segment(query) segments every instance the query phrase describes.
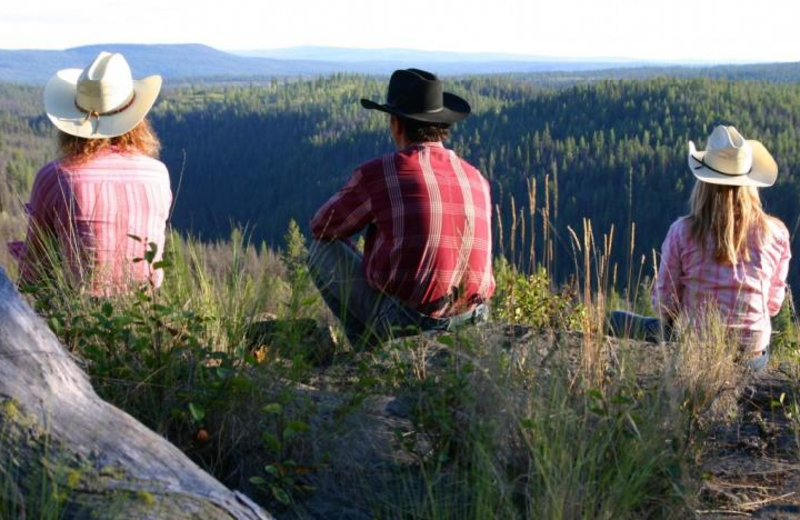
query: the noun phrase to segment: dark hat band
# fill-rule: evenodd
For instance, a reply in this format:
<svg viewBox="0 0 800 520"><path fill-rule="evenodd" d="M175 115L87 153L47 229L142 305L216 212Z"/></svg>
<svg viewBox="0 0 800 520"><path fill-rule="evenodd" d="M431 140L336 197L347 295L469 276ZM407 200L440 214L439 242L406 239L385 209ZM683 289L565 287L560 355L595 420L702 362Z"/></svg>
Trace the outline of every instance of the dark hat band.
<svg viewBox="0 0 800 520"><path fill-rule="evenodd" d="M705 162L704 158L698 158L693 155L690 156L695 160L700 163L700 166L695 167L694 169L697 170L704 168L708 169L716 173L728 176L734 177L738 176L749 175L753 170L752 166L747 172L737 173L726 172L716 169Z"/></svg>

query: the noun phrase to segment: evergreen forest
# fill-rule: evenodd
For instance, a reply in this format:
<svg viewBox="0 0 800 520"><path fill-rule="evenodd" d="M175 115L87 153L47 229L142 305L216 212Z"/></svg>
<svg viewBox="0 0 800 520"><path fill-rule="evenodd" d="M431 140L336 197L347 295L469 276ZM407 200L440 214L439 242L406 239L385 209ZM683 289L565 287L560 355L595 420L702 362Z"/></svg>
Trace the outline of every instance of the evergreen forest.
<svg viewBox="0 0 800 520"><path fill-rule="evenodd" d="M777 159L781 171L776 186L762 193L767 210L783 219L792 232L798 223L800 152L800 87L797 83L665 78L638 80L609 80L562 86L536 80L536 76L480 76L450 81L448 87L471 102L474 115L454 127L448 144L474 165L491 181L497 212L496 247L519 266L542 261L562 280L573 262L568 229L580 230L583 218L590 218L596 233L609 233L614 225L613 262L623 274L659 246L672 220L685 213L694 181L687 167L687 140L694 140L700 150L714 125L731 123L747 138L761 140ZM244 227L255 242L278 246L291 218L305 227L316 208L341 186L359 163L393 149L384 114L363 110L359 98L383 99L386 80L364 76L336 75L312 80L277 80L248 84L202 84L166 89L151 117L163 144L162 157L170 169L176 200L172 223L177 229L205 240L227 237L233 227ZM0 208L13 214L26 197L37 168L56 154L38 87L0 86Z"/></svg>
<svg viewBox="0 0 800 520"><path fill-rule="evenodd" d="M473 116L455 126L447 143L490 180L494 202L495 290L489 322L427 334L405 330L374 347L352 344L314 286L306 262L309 252L308 223L315 210L342 185L361 162L393 150L385 114L363 110L359 98L384 99L387 78L357 75L289 79L204 81L166 86L150 116L162 143L161 157L170 170L175 201L163 259L157 262L154 242L137 259L165 272L164 285L141 284L129 293L100 298L87 295L52 250L45 280L15 286L0 272L0 369L10 377L0 378L0 518L215 518L183 504L204 491L165 489L161 479L139 480L114 464L93 436L85 453L56 434L105 431L128 462L137 445L153 459L171 444L185 454L168 485L192 473L236 491L236 503L263 506L275 519L563 519L775 517L796 518L800 507L800 327L789 297L774 320L768 369L754 376L734 332L711 311L700 317L699 327L676 325L676 336L617 338L609 334L608 312L622 308L650 314L648 277L669 224L685 212L694 180L687 164L687 140L703 149L714 125L729 124L769 148L781 168L776 186L761 192L767 211L783 219L793 234L800 223L800 87L787 68L766 68L773 76L695 77L571 77L567 74L474 76L446 80L446 88L471 101ZM41 87L0 84L0 238L21 238L25 228L24 205L38 168L57 157L54 131L44 112ZM77 362L88 377L81 398L101 399L130 414L124 422L95 416L74 428L77 393L60 391L66 378L50 366ZM19 398L34 389L67 420L68 427L34 417ZM2 247L0 263L15 278L15 267ZM26 384L16 376L32 374L47 384ZM793 261L789 277L797 290L800 272Z"/></svg>

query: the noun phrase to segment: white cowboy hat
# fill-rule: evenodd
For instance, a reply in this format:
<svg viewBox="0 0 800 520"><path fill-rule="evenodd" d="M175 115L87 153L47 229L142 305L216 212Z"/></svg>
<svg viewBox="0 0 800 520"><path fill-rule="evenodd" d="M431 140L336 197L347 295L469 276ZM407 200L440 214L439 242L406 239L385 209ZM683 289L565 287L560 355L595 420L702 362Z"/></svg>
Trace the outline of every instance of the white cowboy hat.
<svg viewBox="0 0 800 520"><path fill-rule="evenodd" d="M732 186L743 186L766 187L772 186L777 179L778 169L776 162L767 150L759 141L745 140L733 126L717 126L709 137L706 151L697 151L693 142L689 141L688 161L690 169L697 179L705 183Z"/></svg>
<svg viewBox="0 0 800 520"><path fill-rule="evenodd" d="M142 121L153 105L159 93L163 80L158 74L141 80L133 80L129 65L122 55L101 52L86 69L67 69L57 72L47 83L44 93L45 106L48 117L59 130L78 137L92 139L115 137L126 133L134 128Z"/></svg>

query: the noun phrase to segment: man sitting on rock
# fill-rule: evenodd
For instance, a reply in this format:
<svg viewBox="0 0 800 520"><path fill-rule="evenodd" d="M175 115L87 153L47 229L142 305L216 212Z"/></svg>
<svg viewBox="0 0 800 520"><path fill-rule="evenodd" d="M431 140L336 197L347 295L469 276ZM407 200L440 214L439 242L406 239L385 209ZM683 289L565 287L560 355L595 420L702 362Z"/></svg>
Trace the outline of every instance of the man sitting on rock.
<svg viewBox="0 0 800 520"><path fill-rule="evenodd" d="M426 331L450 330L457 325L485 321L488 316L487 303L496 286L492 273L490 185L474 167L443 146L451 124L468 116L471 108L464 99L443 90L442 83L434 74L416 69L396 70L390 78L386 105L362 98L362 107L390 113L389 129L399 151L371 160L356 168L346 185L318 210L311 223L314 239L309 260L311 274L326 302L343 325L353 347L362 348L389 338ZM366 228L363 258L348 240Z"/></svg>

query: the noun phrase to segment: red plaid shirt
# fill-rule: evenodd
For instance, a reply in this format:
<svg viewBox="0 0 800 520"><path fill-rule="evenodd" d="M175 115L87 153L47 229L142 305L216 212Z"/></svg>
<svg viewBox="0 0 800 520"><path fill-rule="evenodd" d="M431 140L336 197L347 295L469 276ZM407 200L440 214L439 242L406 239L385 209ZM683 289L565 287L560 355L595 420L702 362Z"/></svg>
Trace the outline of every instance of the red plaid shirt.
<svg viewBox="0 0 800 520"><path fill-rule="evenodd" d="M315 238L328 240L348 238L367 227L364 260L365 276L372 287L398 298L411 308L435 317L454 315L471 309L478 303L488 301L496 286L492 273L491 238L491 205L489 184L475 168L438 142L419 144L368 162L357 168L347 184L321 207L310 223Z"/></svg>

